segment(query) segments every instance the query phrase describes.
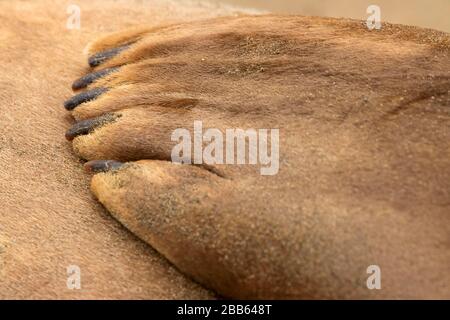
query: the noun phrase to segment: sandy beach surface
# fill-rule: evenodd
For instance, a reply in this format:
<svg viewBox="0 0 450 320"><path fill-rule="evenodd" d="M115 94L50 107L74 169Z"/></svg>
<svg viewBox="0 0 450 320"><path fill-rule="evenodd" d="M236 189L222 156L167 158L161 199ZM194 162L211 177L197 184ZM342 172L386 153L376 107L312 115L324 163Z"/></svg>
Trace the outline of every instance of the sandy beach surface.
<svg viewBox="0 0 450 320"><path fill-rule="evenodd" d="M450 32L450 21L449 17L450 7L450 1L446 0L435 0L431 1L423 0L379 0L375 1L369 0L280 0L273 1L254 0L212 0L218 3L224 2L226 3L278 13L290 14L294 13L303 15L335 17L342 17L365 20L369 15L365 12L370 5L378 5L380 8L382 21L424 27Z"/></svg>

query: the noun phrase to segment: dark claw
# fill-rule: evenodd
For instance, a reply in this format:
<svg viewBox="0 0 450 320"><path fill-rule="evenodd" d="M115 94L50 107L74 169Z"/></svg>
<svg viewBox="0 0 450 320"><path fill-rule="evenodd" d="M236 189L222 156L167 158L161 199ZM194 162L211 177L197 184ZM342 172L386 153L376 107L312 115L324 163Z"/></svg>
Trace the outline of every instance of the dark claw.
<svg viewBox="0 0 450 320"><path fill-rule="evenodd" d="M85 170L92 173L105 172L112 170L116 170L123 166L124 163L113 160L95 160L85 163L84 166Z"/></svg>
<svg viewBox="0 0 450 320"><path fill-rule="evenodd" d="M101 126L114 121L120 116L118 115L110 113L94 118L80 121L76 123L66 132L65 136L67 140L71 141L76 137L80 135L85 135L91 133L95 129Z"/></svg>
<svg viewBox="0 0 450 320"><path fill-rule="evenodd" d="M95 67L99 65L105 61L113 57L122 51L128 48L129 46L130 45L125 45L120 47L114 48L97 53L89 57L88 62L91 67Z"/></svg>
<svg viewBox="0 0 450 320"><path fill-rule="evenodd" d="M111 73L117 71L118 67L114 67L112 68L108 68L98 71L90 73L80 78L73 82L72 87L73 90L76 90L81 89L86 87L90 84L94 82L94 81Z"/></svg>
<svg viewBox="0 0 450 320"><path fill-rule="evenodd" d="M80 104L94 99L96 98L103 93L107 91L107 88L96 88L91 90L83 92L74 96L66 101L65 100L64 107L68 110L72 110Z"/></svg>

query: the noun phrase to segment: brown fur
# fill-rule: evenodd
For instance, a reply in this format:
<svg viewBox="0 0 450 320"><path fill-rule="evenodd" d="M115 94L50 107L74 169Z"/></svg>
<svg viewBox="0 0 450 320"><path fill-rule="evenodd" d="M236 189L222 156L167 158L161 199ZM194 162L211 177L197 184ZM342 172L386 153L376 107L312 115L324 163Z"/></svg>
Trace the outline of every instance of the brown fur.
<svg viewBox="0 0 450 320"><path fill-rule="evenodd" d="M80 105L72 112L77 119L91 118L107 112L116 112L120 118L74 140L74 149L84 159L146 160L127 165L120 171L95 175L91 184L95 195L118 220L164 255L181 270L225 296L242 298L449 298L450 228L450 183L449 36L445 33L387 24L378 32L371 32L357 21L285 16L261 16L218 19L122 33L101 39L90 46L90 54L132 42L131 47L99 67L122 66L120 70L94 83L90 88L107 86L111 89L95 100ZM257 167L216 165L211 168L175 165L169 161L171 149L170 133L176 128L192 128L193 120L203 120L204 127L227 128L280 128L280 173L275 176L261 176ZM374 263L382 268L383 290L370 291L366 287L366 268Z"/></svg>
<svg viewBox="0 0 450 320"><path fill-rule="evenodd" d="M155 251L134 236L113 219L92 196L88 186L89 176L85 174L79 161L73 154L71 146L64 138L64 132L74 122L62 106L65 97L71 94L70 85L72 80L87 70L82 50L91 41L101 35L137 24L164 24L223 15L233 15L237 10L198 1L178 1L154 0L134 1L78 0L74 2L81 7L81 30L66 30L67 6L73 2L51 0L27 1L0 1L0 204L0 298L52 298L81 299L98 298L195 299L214 298L214 294L198 285L183 275ZM81 290L69 290L66 285L66 269L71 263L81 267Z"/></svg>

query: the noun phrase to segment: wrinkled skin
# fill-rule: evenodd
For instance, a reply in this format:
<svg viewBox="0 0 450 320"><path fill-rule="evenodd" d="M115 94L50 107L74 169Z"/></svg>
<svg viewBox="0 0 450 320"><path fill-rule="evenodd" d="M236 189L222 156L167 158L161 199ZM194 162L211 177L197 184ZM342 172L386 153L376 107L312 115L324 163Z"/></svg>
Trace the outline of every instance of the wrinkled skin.
<svg viewBox="0 0 450 320"><path fill-rule="evenodd" d="M100 38L87 47L93 72L74 82L77 95L67 100L65 106L79 122L66 133L80 158L94 161L87 164L88 170L103 171L92 178L92 190L101 203L126 227L161 253L183 272L225 296L236 298L449 298L450 230L450 95L449 34L386 24L380 32L369 32L361 22L290 16L245 16L163 26L137 28ZM170 162L172 149L176 143L170 139L175 128L192 128L194 120L202 120L204 128L269 128L280 128L280 171L274 176L262 176L257 165L180 165ZM367 290L367 268L371 265L381 266L383 290Z"/></svg>

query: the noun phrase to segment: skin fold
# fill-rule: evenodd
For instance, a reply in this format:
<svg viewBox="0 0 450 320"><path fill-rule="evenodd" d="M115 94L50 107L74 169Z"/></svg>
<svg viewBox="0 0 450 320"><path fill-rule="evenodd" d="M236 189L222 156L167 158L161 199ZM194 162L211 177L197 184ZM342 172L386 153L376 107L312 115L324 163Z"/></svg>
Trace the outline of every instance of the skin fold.
<svg viewBox="0 0 450 320"><path fill-rule="evenodd" d="M94 195L123 225L162 254L184 273L224 296L235 298L340 298L449 298L450 228L450 139L450 81L449 34L385 23L380 31L371 32L359 21L291 16L264 15L229 17L177 24L137 27L99 38L87 47L91 69L74 82L75 94L64 105L78 121L66 134L78 156L89 161L87 168L95 173L91 186ZM280 129L280 167L277 175L263 176L256 165L179 165L171 162L171 152L176 142L171 140L171 133L178 128L192 129L195 120L201 120L205 128ZM367 290L367 267L378 265L382 273L382 290Z"/></svg>

